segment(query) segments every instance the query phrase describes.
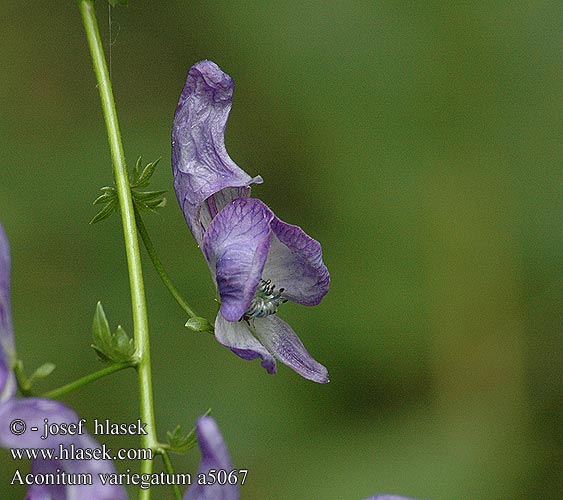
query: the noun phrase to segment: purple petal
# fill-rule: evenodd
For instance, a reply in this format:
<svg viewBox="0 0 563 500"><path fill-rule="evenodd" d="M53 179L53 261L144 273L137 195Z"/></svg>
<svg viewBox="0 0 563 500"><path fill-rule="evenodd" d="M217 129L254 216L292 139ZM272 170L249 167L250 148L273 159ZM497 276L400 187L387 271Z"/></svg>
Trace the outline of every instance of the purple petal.
<svg viewBox="0 0 563 500"><path fill-rule="evenodd" d="M102 447L88 433L69 435L51 435L43 440L44 418L51 423L79 423L80 419L74 411L60 402L41 398L29 398L25 399L13 399L0 406L0 446L7 448L40 448L45 449L54 448L57 454L60 446L69 451L73 446L75 450L96 449ZM125 489L120 486L107 484L103 486L98 474L112 474L116 472L112 460L77 460L63 458L50 460L38 459L32 465L32 470L56 473L58 469L70 474L91 474L93 485L66 485L63 491L66 495L60 496L58 488L30 488L28 495L29 499L37 500L46 498L92 500L125 500L127 496ZM28 427L23 435L13 435L10 431L10 423L15 419L21 419ZM31 427L37 427L39 431L33 431Z"/></svg>
<svg viewBox="0 0 563 500"><path fill-rule="evenodd" d="M242 195L249 196L248 186L253 183L262 183L261 176L251 177L234 163L227 153L224 141L225 126L231 108L234 83L230 76L223 72L215 63L205 60L194 65L190 70L176 110L172 131L172 164L174 179L174 186L179 203L184 213L187 222L197 242L200 246L205 228L200 217L200 210L205 200L224 189L239 188L245 189L226 196L231 199Z"/></svg>
<svg viewBox="0 0 563 500"><path fill-rule="evenodd" d="M225 442L215 421L210 417L201 417L198 421L196 427L196 431L199 447L201 451L201 459L196 478L201 474L207 475L211 469L224 471L228 474L233 470L228 450ZM237 484L220 484L217 482L211 485L202 485L195 482L185 493L183 500L239 500L239 489Z"/></svg>
<svg viewBox="0 0 563 500"><path fill-rule="evenodd" d="M325 383L329 382L328 373L327 369L313 358L306 349L296 334L288 324L275 315L271 315L264 318L256 318L253 322L255 334L258 339L275 357L305 378L320 383Z"/></svg>
<svg viewBox="0 0 563 500"><path fill-rule="evenodd" d="M25 500L46 500L57 499L66 500L68 491L66 486L62 484L58 485L37 485L35 484L28 487ZM58 469L62 471L60 461L50 460L44 460L33 460L30 473L35 476L36 475L43 476L46 474L56 474Z"/></svg>
<svg viewBox="0 0 563 500"><path fill-rule="evenodd" d="M220 312L227 321L238 321L248 309L262 275L270 244L270 223L274 214L259 200L248 198L238 198L225 207L212 221L204 237L203 251L207 259L212 274L216 281L221 301Z"/></svg>
<svg viewBox="0 0 563 500"><path fill-rule="evenodd" d="M215 336L219 343L229 348L240 357L246 360L252 360L258 358L262 359L261 365L271 374L276 373L276 363L274 358L270 352L252 335L246 323L241 321L231 322L224 319L219 312L215 322Z"/></svg>
<svg viewBox="0 0 563 500"><path fill-rule="evenodd" d="M292 301L309 306L318 304L329 289L330 279L328 271L322 260L322 251L320 243L309 236L298 226L287 224L275 216L271 223L272 233L270 250L263 274L264 279L269 279L279 288L284 287L284 297Z"/></svg>
<svg viewBox="0 0 563 500"><path fill-rule="evenodd" d="M16 386L15 377L11 368L12 357L14 356L14 343L10 301L10 256L8 240L1 224L0 225L0 404L12 397L16 391Z"/></svg>

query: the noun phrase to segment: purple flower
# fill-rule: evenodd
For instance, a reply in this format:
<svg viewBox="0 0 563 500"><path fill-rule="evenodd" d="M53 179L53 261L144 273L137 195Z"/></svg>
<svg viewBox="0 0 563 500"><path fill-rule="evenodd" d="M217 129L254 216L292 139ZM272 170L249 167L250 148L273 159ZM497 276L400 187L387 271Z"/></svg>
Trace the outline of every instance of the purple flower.
<svg viewBox="0 0 563 500"><path fill-rule="evenodd" d="M198 244L202 245L202 235L210 221L228 202L236 198L250 195L250 184L263 182L260 176L253 178L236 165L227 153L224 141L225 127L231 107L234 84L233 80L213 62L205 60L196 64L190 69L176 109L172 133L172 161L174 176L174 185L178 200L190 228Z"/></svg>
<svg viewBox="0 0 563 500"><path fill-rule="evenodd" d="M10 275L10 261L8 241L0 224L0 446L7 448L31 448L54 449L57 456L62 448L69 451L72 447L76 450L100 448L99 444L86 433L73 435L49 435L46 439L42 439L45 419L51 424L72 423L78 424L80 419L74 411L60 402L42 398L30 398L20 399L15 397L16 383L12 368L15 357L15 350L11 316L9 285ZM73 499L88 500L124 500L128 497L123 487L112 485L102 485L98 475L116 472L110 460L72 460L60 455L57 459L38 458L33 460L30 473L33 477L27 478L22 471L21 480L14 475L15 483L31 484L28 489L26 500L69 500ZM11 432L10 425L15 420L22 420L28 428L22 435L16 435ZM37 483L44 483L45 474L50 474L57 482L68 484L34 484L34 477L38 478ZM91 478L92 484L75 485L79 478ZM23 429L20 423L16 429ZM30 430L37 426L38 431Z"/></svg>
<svg viewBox="0 0 563 500"><path fill-rule="evenodd" d="M193 484L185 493L183 500L239 500L239 489L238 484L230 484L227 480L226 484L220 484L218 481L213 484L204 485L197 483L197 477L201 474L208 475L210 470L219 471L225 471L227 475L233 470L228 450L225 442L216 423L213 418L206 416L199 419L196 426L196 432L198 443L201 453L201 458L196 479Z"/></svg>
<svg viewBox="0 0 563 500"><path fill-rule="evenodd" d="M259 177L252 178L231 161L224 146L224 131L231 104L234 84L231 78L210 61L202 61L191 68L176 111L172 134L172 162L176 194L191 231L207 260L221 299L221 307L215 322L216 340L246 360L261 358L263 367L270 373L276 373L276 358L306 378L321 383L329 382L327 370L310 355L289 325L274 314L286 300L306 305L317 305L328 291L330 279L328 271L322 260L321 245L300 228L283 222L260 200L249 198L251 183L262 181Z"/></svg>

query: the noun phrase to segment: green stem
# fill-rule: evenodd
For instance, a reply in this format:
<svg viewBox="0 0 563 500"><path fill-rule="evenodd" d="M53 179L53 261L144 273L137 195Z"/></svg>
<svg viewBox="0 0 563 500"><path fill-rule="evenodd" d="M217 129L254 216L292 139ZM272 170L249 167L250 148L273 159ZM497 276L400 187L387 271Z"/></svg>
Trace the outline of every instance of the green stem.
<svg viewBox="0 0 563 500"><path fill-rule="evenodd" d="M175 473L174 468L169 456L168 452L163 448L159 448L157 451L162 457L167 473L172 477ZM182 500L182 494L180 489L178 485L174 484L172 488L175 500Z"/></svg>
<svg viewBox="0 0 563 500"><path fill-rule="evenodd" d="M154 267L162 281L170 293L179 305L188 315L191 318L198 316L181 295L173 284L166 272L160 260L137 207L134 208L137 226L140 235L144 245L149 255Z"/></svg>
<svg viewBox="0 0 563 500"><path fill-rule="evenodd" d="M149 332L139 247L134 212L125 160L112 89L96 18L93 0L79 0L79 7L92 59L101 100L111 154L114 174L120 205L130 283L136 352L139 359L137 367L140 396L140 414L143 422L147 424L147 435L141 436L142 447L155 449L157 442L152 389ZM140 469L142 473L153 473L153 460L142 460ZM139 500L150 500L150 489L140 489Z"/></svg>
<svg viewBox="0 0 563 500"><path fill-rule="evenodd" d="M114 364L85 376L70 383L50 391L41 395L41 397L56 399L81 387L116 372L135 366L134 363L129 362L125 363Z"/></svg>

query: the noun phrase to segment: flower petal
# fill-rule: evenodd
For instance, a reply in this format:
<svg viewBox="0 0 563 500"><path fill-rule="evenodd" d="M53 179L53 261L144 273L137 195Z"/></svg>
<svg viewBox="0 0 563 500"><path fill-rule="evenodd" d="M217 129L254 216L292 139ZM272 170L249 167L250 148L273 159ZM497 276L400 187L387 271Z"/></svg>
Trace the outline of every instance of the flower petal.
<svg viewBox="0 0 563 500"><path fill-rule="evenodd" d="M199 246L205 229L200 223L200 209L205 200L214 194L226 188L247 188L250 184L263 182L260 176L252 178L232 161L227 152L224 141L225 126L231 108L234 83L230 76L223 72L215 63L205 60L194 65L189 71L186 82L178 103L172 129L172 165L174 177L174 186L179 203L184 213L187 222Z"/></svg>
<svg viewBox="0 0 563 500"><path fill-rule="evenodd" d="M284 297L292 301L305 305L317 305L328 291L330 282L329 273L322 259L322 251L320 243L306 234L300 227L283 222L275 216L271 223L272 233L270 250L263 274L264 279L269 279L279 288L285 288Z"/></svg>
<svg viewBox="0 0 563 500"><path fill-rule="evenodd" d="M45 418L51 423L78 423L80 419L74 411L60 402L41 398L27 398L25 399L13 399L0 406L0 446L7 448L54 448L58 454L60 445L69 451L72 446L76 450L102 448L88 433L72 435L50 435L45 440L41 439ZM31 488L27 496L32 499L57 498L89 500L124 500L128 497L123 486L102 484L98 474L110 474L115 473L113 462L109 460L76 460L66 459L41 461L33 463L32 470L45 471L56 473L58 469L70 474L91 474L93 485L68 485L64 488L65 496L56 495L60 490L54 489ZM13 435L10 431L10 423L15 419L20 419L27 425L27 429L23 435ZM37 427L39 431L32 431L31 427ZM47 491L51 496L41 496Z"/></svg>
<svg viewBox="0 0 563 500"><path fill-rule="evenodd" d="M203 474L207 475L211 469L217 470L224 470L228 473L233 470L228 450L225 442L218 427L213 418L207 416L199 419L196 426L196 431L199 447L201 451L201 459L197 474ZM192 486L185 493L183 500L239 500L239 489L237 484L220 484L216 481L215 484L205 485L198 484L197 479Z"/></svg>
<svg viewBox="0 0 563 500"><path fill-rule="evenodd" d="M325 383L329 382L328 373L327 369L313 358L309 353L300 340L297 335L288 324L275 315L271 315L264 318L256 318L253 322L256 337L275 357L305 378L320 383Z"/></svg>
<svg viewBox="0 0 563 500"><path fill-rule="evenodd" d="M229 348L240 357L246 360L252 360L258 358L262 359L261 365L268 373L272 374L276 373L276 361L270 352L254 337L245 323L240 321L230 322L224 319L220 311L216 317L215 326L215 336L219 343Z"/></svg>
<svg viewBox="0 0 563 500"><path fill-rule="evenodd" d="M238 321L248 308L261 278L270 245L270 222L274 215L260 200L249 198L238 198L230 203L213 219L204 237L203 249L212 274L216 281L221 301L220 312L227 321Z"/></svg>
<svg viewBox="0 0 563 500"><path fill-rule="evenodd" d="M0 225L0 403L12 398L16 391L16 386L15 377L11 368L12 357L14 356L14 342L10 300L10 257L8 240L1 224Z"/></svg>

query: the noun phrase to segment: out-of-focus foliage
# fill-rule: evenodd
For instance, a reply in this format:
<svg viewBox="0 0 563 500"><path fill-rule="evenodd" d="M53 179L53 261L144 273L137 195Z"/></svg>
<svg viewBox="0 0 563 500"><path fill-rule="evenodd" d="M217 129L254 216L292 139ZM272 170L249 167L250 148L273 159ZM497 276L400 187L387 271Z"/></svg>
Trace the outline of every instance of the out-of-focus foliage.
<svg viewBox="0 0 563 500"><path fill-rule="evenodd" d="M227 145L232 158L251 175L262 174L266 183L253 189L283 220L296 223L322 243L333 288L320 306L311 308L288 304L281 313L332 376L326 388L307 382L283 366L275 377L229 353L211 337L184 328L186 317L168 295L145 258L157 410L161 439L179 423L186 430L210 406L230 446L234 467L250 469L242 498L355 500L383 490L433 500L524 499L560 500L563 489L562 351L563 173L560 144L563 133L561 24L563 5L554 1L525 2L261 1L134 1L112 12L112 34L108 32L108 3L97 2L101 30L111 52L111 71L128 162L133 166L138 157L163 158L152 179L150 189L171 191L169 128L188 67L205 57L216 61L236 82L233 109L227 130ZM88 226L96 212L90 203L99 187L111 181L111 167L97 90L75 2L36 2L27 10L15 2L2 2L0 157L0 217L10 238L13 258L13 302L18 351L28 367L54 362L58 369L36 386L47 390L101 367L90 347L91 310L100 299L110 319L132 333L128 283L119 217ZM166 207L144 217L166 268L200 314L213 319L217 306L209 272L173 199ZM82 417L133 423L137 417L136 379L130 370L91 385L65 398ZM7 488L17 464L0 449L0 490L5 500L23 499L23 488ZM179 471L196 471L198 455L174 457ZM105 437L101 440L111 447L139 446L135 438ZM157 489L155 495L168 499L170 491ZM131 464L115 463L122 471Z"/></svg>

